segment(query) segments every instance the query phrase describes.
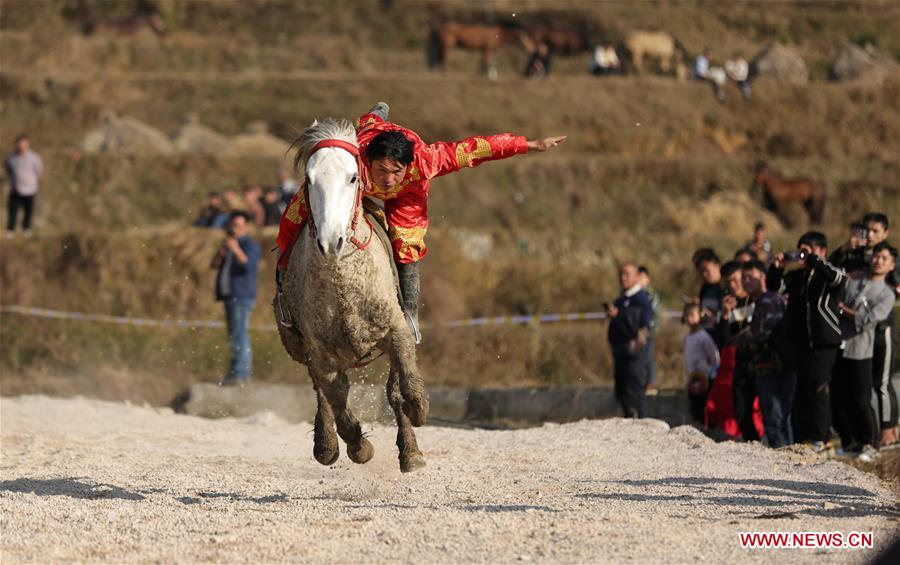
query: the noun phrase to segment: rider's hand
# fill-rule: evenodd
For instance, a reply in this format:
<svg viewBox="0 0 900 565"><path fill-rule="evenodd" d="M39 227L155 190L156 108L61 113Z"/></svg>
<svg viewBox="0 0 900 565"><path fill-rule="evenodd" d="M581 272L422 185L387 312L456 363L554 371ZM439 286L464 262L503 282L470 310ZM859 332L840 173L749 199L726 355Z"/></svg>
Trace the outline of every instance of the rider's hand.
<svg viewBox="0 0 900 565"><path fill-rule="evenodd" d="M531 140L527 141L527 146L530 151L537 151L542 152L559 145L567 139L567 136L559 136L555 137L551 137L538 140Z"/></svg>

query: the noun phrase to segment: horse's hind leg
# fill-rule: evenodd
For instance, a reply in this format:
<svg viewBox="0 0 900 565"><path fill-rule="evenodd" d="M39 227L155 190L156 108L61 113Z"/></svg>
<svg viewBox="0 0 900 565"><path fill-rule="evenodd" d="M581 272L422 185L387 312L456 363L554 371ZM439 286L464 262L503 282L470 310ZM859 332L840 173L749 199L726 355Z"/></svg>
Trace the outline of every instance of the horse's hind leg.
<svg viewBox="0 0 900 565"><path fill-rule="evenodd" d="M392 375L396 374L400 393L403 400L402 409L414 427L424 426L429 408L429 403L426 396L425 384L417 368L415 354L415 346L412 336L405 324L402 328L392 332L389 349ZM389 387L388 392L390 401L391 391Z"/></svg>
<svg viewBox="0 0 900 565"><path fill-rule="evenodd" d="M314 425L314 444L313 453L316 460L324 465L333 465L339 456L339 446L335 429L335 422L330 404L320 385L320 379L313 378L317 397L317 410Z"/></svg>
<svg viewBox="0 0 900 565"><path fill-rule="evenodd" d="M400 388L400 372L396 364L392 362L389 376L386 387L388 401L394 412L398 427L397 442L401 472L411 472L426 465L423 455L418 447L415 435L410 421L404 409L407 404Z"/></svg>
<svg viewBox="0 0 900 565"><path fill-rule="evenodd" d="M362 464L367 462L374 456L374 447L363 435L359 421L348 407L347 402L350 385L346 372L339 371L335 378L329 380L325 387L325 392L334 415L337 428L337 432L347 445L347 452L349 457L353 462Z"/></svg>

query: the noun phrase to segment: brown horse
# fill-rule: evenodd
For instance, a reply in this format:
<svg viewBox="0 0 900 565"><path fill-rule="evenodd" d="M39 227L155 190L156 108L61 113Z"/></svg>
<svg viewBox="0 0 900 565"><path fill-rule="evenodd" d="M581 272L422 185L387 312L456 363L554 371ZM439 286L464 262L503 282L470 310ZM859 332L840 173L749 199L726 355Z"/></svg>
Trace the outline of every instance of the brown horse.
<svg viewBox="0 0 900 565"><path fill-rule="evenodd" d="M554 55L578 55L590 51L590 44L583 34L573 30L554 27L547 25L537 25L528 29L527 38L531 43L522 44L530 51L534 51L540 43L546 44Z"/></svg>
<svg viewBox="0 0 900 565"><path fill-rule="evenodd" d="M527 45L526 32L519 28L498 24L465 23L452 21L431 26L427 48L427 61L429 70L444 70L449 50L455 47L467 49L480 50L482 54L482 71L492 79L497 77L494 62L495 51L506 45L517 44L523 46Z"/></svg>
<svg viewBox="0 0 900 565"><path fill-rule="evenodd" d="M754 172L754 183L763 187L764 193L764 203L766 208L785 218L786 207L791 204L798 203L802 204L806 211L811 222L817 225L823 221L826 201L826 183L804 177L792 179L784 179L779 172L764 162L760 162Z"/></svg>

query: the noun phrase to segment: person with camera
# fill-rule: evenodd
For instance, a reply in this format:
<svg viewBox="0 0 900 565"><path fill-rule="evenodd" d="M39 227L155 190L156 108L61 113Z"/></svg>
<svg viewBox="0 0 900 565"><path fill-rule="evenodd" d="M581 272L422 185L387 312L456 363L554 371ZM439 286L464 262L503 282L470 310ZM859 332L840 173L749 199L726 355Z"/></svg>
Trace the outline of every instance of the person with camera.
<svg viewBox="0 0 900 565"><path fill-rule="evenodd" d="M880 321L886 319L894 306L895 298L894 292L884 281L896 266L897 250L884 241L874 247L869 271L865 273L854 273L847 284L843 298L839 303L844 340L842 352L833 371L831 397L835 427L840 435L843 449L847 454L857 454L861 460L870 461L876 456L876 416L872 407L873 378L872 363L876 327Z"/></svg>
<svg viewBox="0 0 900 565"><path fill-rule="evenodd" d="M779 294L767 290L765 264L758 260L744 263L741 268L743 286L754 306L752 320L739 337L740 348L748 352L755 391L758 391L766 439L770 447L777 448L792 444L794 440L791 419L796 383L796 377L791 362L791 354L786 343L784 317L786 309L786 299Z"/></svg>
<svg viewBox="0 0 900 565"><path fill-rule="evenodd" d="M220 384L241 385L249 382L252 376L252 354L249 336L249 324L257 292L257 273L260 256L260 245L249 236L251 217L246 211L236 211L231 213L225 239L211 262L211 268L218 269L215 288L216 299L224 303L229 342L232 356L228 372Z"/></svg>
<svg viewBox="0 0 900 565"><path fill-rule="evenodd" d="M652 309L649 297L640 284L638 266L630 261L620 265L619 280L622 292L612 305L607 303L603 305L609 318L608 334L607 338L612 350L614 365L615 393L626 418L643 418L645 414L645 397L644 380L645 350L649 336L652 314Z"/></svg>
<svg viewBox="0 0 900 565"><path fill-rule="evenodd" d="M824 451L830 438L830 406L828 389L832 371L843 339L840 324L840 303L843 299L847 278L846 271L821 258L828 256L827 238L821 232L811 231L800 236L797 251L777 254L767 274L768 288L787 295L788 299L785 316L787 335L793 350L794 363L797 368L797 384L793 410L795 441L810 443L816 451ZM786 272L788 266L795 268Z"/></svg>

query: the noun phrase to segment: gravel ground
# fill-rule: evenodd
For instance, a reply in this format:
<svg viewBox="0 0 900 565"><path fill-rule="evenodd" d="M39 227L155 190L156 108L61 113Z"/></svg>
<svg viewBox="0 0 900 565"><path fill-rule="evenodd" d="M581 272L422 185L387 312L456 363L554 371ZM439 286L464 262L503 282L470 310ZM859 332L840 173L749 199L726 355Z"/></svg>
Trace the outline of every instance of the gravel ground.
<svg viewBox="0 0 900 565"><path fill-rule="evenodd" d="M690 427L671 429L660 421L603 420L512 431L493 431L424 427L417 432L429 466L415 474L401 475L397 464L394 427L370 428L377 455L367 466L354 465L343 455L334 467L319 466L311 456L311 425L289 425L268 413L244 419L209 420L173 414L170 410L77 399L37 397L2 398L2 448L0 502L3 562L95 561L112 562L555 562L731 562L735 561L866 562L876 550L834 549L741 550L738 531L873 531L876 546L886 545L900 527L897 495L875 477L834 461L819 462L803 449L775 452L754 444L714 443Z"/></svg>

